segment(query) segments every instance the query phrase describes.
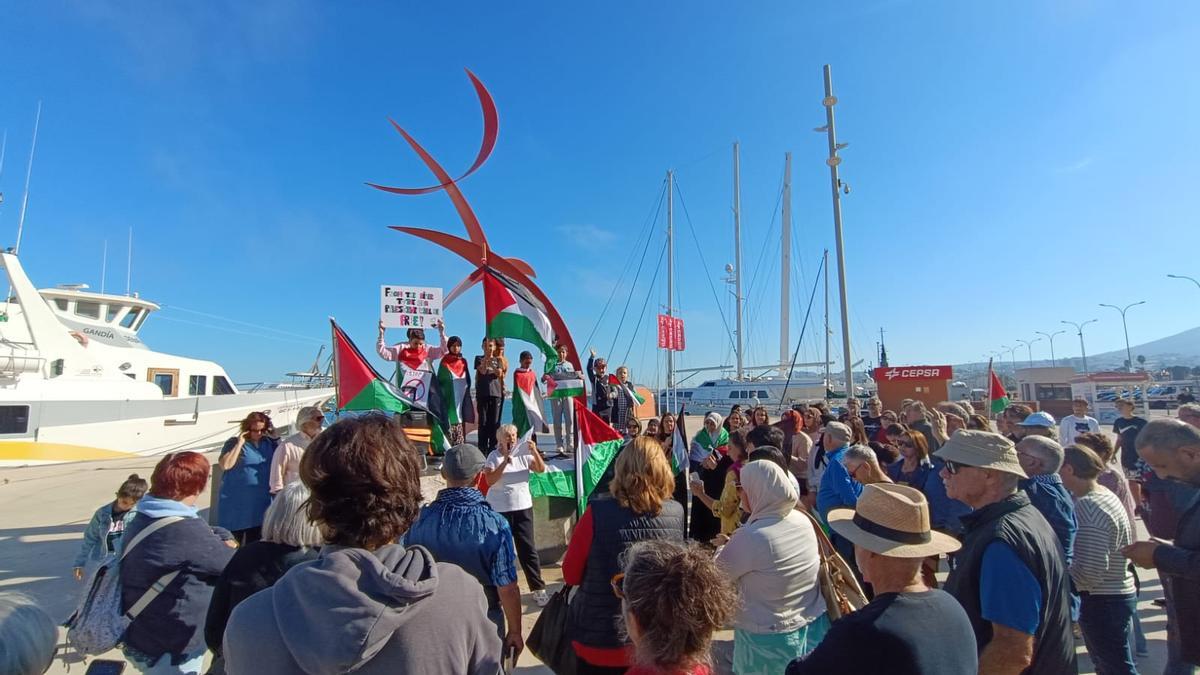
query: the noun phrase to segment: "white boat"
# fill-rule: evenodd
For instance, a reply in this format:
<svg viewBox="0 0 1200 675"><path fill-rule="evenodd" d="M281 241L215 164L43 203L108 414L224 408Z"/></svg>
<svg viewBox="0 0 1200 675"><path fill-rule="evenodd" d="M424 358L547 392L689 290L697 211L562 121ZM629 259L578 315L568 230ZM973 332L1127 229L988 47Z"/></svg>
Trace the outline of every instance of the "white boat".
<svg viewBox="0 0 1200 675"><path fill-rule="evenodd" d="M664 389L656 393L659 401L675 398L691 413L702 414L713 411L726 415L733 405L739 405L746 409L764 405L772 415L799 403L805 403L826 398L825 378L811 375L805 375L789 379L778 376L768 376L752 379L741 379L725 378L704 381L696 387L679 387L669 392Z"/></svg>
<svg viewBox="0 0 1200 675"><path fill-rule="evenodd" d="M152 351L137 335L158 305L138 297L87 292L81 285L38 290L27 277L15 253L0 253L0 261L12 287L0 318L0 467L152 455L181 450L213 450L234 434L240 420L253 410L267 413L280 431L291 424L302 406L325 404L335 391L317 376L288 384L258 385L242 391L218 363Z"/></svg>

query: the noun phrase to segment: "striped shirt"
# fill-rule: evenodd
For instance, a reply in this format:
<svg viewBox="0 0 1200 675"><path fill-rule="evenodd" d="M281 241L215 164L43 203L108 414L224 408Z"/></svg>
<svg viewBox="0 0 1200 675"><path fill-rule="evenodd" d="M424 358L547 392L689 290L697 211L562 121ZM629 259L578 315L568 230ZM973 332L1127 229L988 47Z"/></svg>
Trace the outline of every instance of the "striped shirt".
<svg viewBox="0 0 1200 675"><path fill-rule="evenodd" d="M1069 568L1070 575L1077 589L1081 592L1103 595L1127 595L1135 592L1132 574L1127 569L1127 560L1121 553L1121 548L1133 542L1131 527L1120 499L1107 488L1097 485L1094 489L1075 500L1075 511L1078 527L1075 540L1074 555Z"/></svg>

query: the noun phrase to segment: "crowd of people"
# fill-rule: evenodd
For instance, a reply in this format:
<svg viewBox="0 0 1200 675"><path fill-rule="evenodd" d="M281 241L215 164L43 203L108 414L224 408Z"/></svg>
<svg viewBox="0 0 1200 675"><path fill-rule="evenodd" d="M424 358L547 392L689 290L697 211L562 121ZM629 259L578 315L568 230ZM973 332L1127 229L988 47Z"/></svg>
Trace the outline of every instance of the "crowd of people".
<svg viewBox="0 0 1200 675"><path fill-rule="evenodd" d="M1158 569L1167 615L1168 675L1196 672L1200 650L1200 404L1182 405L1177 419L1142 420L1123 399L1111 442L1081 400L1063 421L1020 404L1009 405L993 422L966 403L905 401L893 412L875 397L835 412L823 401L793 407L772 423L765 407L706 414L688 444L686 467L673 465L678 419L670 414L643 423L635 416L627 368L608 379L606 362L592 354L590 406L627 439L572 530L562 564L563 581L572 588L563 617L572 672L710 675L713 633L733 628L733 673L1076 673L1076 636L1081 639L1098 673L1136 673L1148 646L1136 613L1140 568ZM494 415L489 401L480 409L478 447L461 436L440 463L446 487L424 506L420 487L421 455L397 417L379 414L343 418L326 429L319 409L300 410L291 436L279 440L267 415L251 413L218 455L222 474L214 527L201 519L195 506L213 471L203 454L181 451L161 458L148 481L132 474L89 521L73 573L81 581L102 560L136 541L119 565L123 604L130 608L152 587L160 591L131 624L120 645L128 662L144 673L201 673L209 651L211 673L496 673L514 664L527 639L517 567L538 606L549 600L534 539L529 474L547 470L542 454ZM44 632L38 608L21 596L0 595L0 672L42 672ZM507 362L497 341L488 339L476 364L476 397L503 396ZM851 607L837 596L826 545L836 551L866 600ZM434 351L411 343L393 348L397 359ZM564 415L556 424L556 444L569 442ZM1139 514L1155 540L1138 537Z"/></svg>

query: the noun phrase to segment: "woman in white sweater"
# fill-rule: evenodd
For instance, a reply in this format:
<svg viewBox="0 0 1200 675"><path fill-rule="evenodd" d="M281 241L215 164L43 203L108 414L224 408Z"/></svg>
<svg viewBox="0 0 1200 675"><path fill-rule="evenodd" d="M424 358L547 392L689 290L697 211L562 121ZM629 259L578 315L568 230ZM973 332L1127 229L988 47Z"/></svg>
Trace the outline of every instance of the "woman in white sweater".
<svg viewBox="0 0 1200 675"><path fill-rule="evenodd" d="M751 514L746 524L736 531L717 557L717 561L736 585L743 603L735 619L734 672L740 675L783 672L790 661L813 650L829 628L825 602L818 586L819 559L817 538L810 520L794 510L798 495L795 487L776 463L765 461L751 461L741 471L739 489L743 507Z"/></svg>

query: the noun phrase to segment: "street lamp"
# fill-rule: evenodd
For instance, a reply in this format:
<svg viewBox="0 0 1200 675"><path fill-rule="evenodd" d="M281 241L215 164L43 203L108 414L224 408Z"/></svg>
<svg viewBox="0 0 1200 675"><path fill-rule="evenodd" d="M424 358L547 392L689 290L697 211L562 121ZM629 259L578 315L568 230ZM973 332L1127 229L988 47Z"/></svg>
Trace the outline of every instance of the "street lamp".
<svg viewBox="0 0 1200 675"><path fill-rule="evenodd" d="M1119 312L1122 319L1127 355L1127 372L1133 372L1133 361L1129 343L1126 319L1126 313L1128 309L1145 303L1144 300L1129 304L1123 308L1110 304L1100 303L1100 306L1111 308Z"/></svg>
<svg viewBox="0 0 1200 675"><path fill-rule="evenodd" d="M1093 319L1081 323L1077 323L1063 320L1061 323L1074 326L1077 330L1080 342L1082 362L1085 375L1089 374L1086 358L1086 352L1084 347L1083 332L1083 327L1091 323L1097 322L1099 319Z"/></svg>
<svg viewBox="0 0 1200 675"><path fill-rule="evenodd" d="M1182 275L1168 274L1166 275L1168 278L1181 279L1188 280L1194 283L1200 289L1200 281L1190 276Z"/></svg>
<svg viewBox="0 0 1200 675"><path fill-rule="evenodd" d="M1002 351L1008 352L1012 361L1013 372L1015 378L1015 372L1017 367L1015 359L1015 351L1018 347L1010 347L1006 345L1002 345Z"/></svg>
<svg viewBox="0 0 1200 675"><path fill-rule="evenodd" d="M1031 345L1036 342L1040 340L1040 338L1036 338L1031 341L1027 341L1019 339L1016 341L1026 346L1028 351L1028 355L1029 367L1033 369L1032 354L1032 350Z"/></svg>
<svg viewBox="0 0 1200 675"><path fill-rule="evenodd" d="M1056 367L1056 362L1054 348L1054 337L1065 332L1065 330L1060 330L1052 333L1048 333L1037 331L1035 333L1047 338L1049 342L1052 361L1052 367Z"/></svg>

